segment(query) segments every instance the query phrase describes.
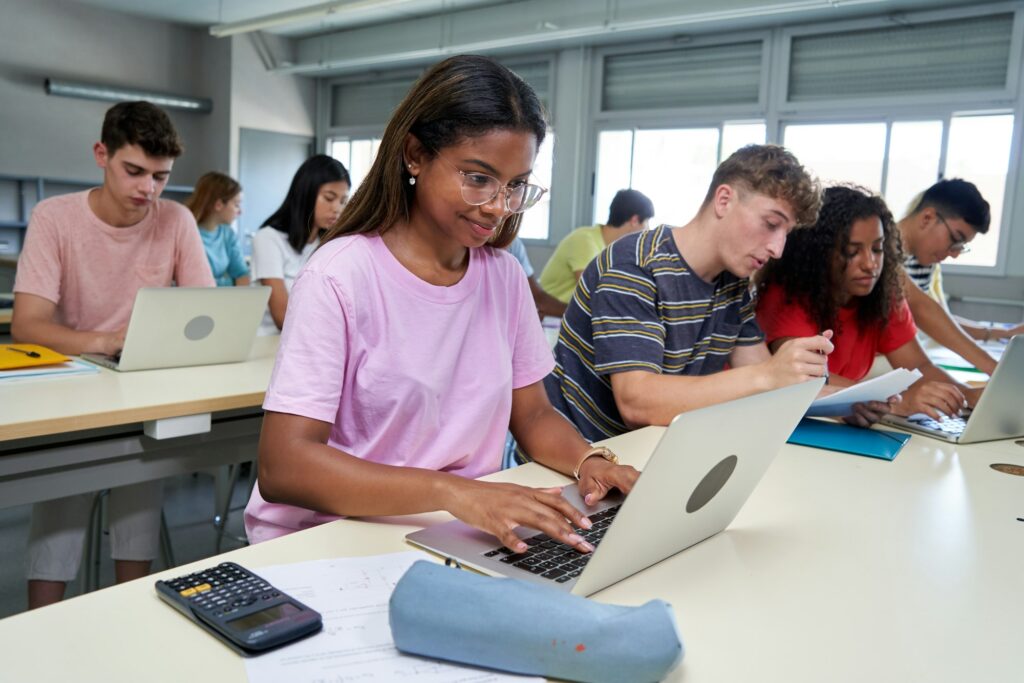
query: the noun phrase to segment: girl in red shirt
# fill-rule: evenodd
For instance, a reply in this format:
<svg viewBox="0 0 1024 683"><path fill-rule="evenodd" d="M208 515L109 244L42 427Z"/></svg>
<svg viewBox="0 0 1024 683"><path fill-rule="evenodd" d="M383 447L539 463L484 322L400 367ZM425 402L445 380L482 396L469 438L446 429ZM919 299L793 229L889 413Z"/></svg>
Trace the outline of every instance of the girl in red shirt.
<svg viewBox="0 0 1024 683"><path fill-rule="evenodd" d="M867 376L877 354L884 354L892 366L920 370L924 376L907 390L898 401L863 404L850 421L866 427L890 410L902 416L922 412L938 420L940 413L955 415L966 405L975 403L980 390L960 385L929 360L916 338L916 327L901 288L901 253L899 234L891 214L882 199L859 187L838 186L825 189L819 218L813 226L791 233L782 258L769 263L759 276L757 318L772 351L790 338L814 335L823 330L833 330L834 351L829 357L830 384L840 387L852 385Z"/></svg>

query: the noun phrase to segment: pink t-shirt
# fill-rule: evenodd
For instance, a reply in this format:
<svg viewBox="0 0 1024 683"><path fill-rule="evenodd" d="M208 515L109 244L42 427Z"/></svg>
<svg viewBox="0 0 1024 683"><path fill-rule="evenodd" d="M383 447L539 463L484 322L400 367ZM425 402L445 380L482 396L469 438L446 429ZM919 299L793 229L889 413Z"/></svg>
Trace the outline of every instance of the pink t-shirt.
<svg viewBox="0 0 1024 683"><path fill-rule="evenodd" d="M89 190L44 200L34 208L25 237L25 243L18 260L14 291L37 295L57 304L55 322L75 330L114 331L128 324L136 293L142 287L188 286L193 287L215 285L194 218L185 206L169 200L156 200L143 220L133 226L118 228L102 222L88 206Z"/></svg>
<svg viewBox="0 0 1024 683"><path fill-rule="evenodd" d="M284 329L264 408L332 423L328 445L376 463L431 469L474 478L499 470L514 389L541 381L554 367L553 357L539 322L523 269L508 252L487 247L471 250L467 272L457 284L447 287L430 285L405 269L377 235L356 235L333 239L314 254L293 285ZM338 518L295 506L265 502L256 486L245 511L246 529L251 542L258 542Z"/></svg>

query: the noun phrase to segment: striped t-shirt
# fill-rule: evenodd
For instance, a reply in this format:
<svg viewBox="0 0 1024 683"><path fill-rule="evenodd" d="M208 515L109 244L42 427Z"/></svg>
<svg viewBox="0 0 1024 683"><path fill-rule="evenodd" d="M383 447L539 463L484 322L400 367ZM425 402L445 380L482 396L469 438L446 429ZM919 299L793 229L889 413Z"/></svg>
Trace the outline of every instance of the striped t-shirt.
<svg viewBox="0 0 1024 683"><path fill-rule="evenodd" d="M920 264L913 255L908 255L904 261L904 268L907 274L914 283L922 290L926 292L930 291L932 278L935 268L935 264L927 265Z"/></svg>
<svg viewBox="0 0 1024 683"><path fill-rule="evenodd" d="M735 346L757 344L764 338L757 324L747 281L724 271L710 284L693 274L677 248L669 225L619 238L586 267L566 311L555 350L556 368L545 380L545 389L554 407L569 420L589 442L628 432L616 406L609 377L613 373L636 370L679 375L706 375L722 370Z"/></svg>

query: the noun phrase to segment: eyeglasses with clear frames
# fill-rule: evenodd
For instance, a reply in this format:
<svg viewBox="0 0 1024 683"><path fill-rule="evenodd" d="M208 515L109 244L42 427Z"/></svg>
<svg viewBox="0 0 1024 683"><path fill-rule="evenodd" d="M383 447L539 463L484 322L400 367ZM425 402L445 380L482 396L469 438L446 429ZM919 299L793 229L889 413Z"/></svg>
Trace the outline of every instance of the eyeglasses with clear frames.
<svg viewBox="0 0 1024 683"><path fill-rule="evenodd" d="M522 213L536 204L548 190L541 186L521 181L515 181L508 185L503 185L497 178L484 173L472 171L463 171L438 153L437 158L441 159L461 176L461 191L464 201L471 205L477 206L489 203L500 193L504 193L504 202L506 210L511 213Z"/></svg>
<svg viewBox="0 0 1024 683"><path fill-rule="evenodd" d="M938 219L945 227L949 235L950 243L948 250L952 254L964 254L969 252L970 248L966 241L957 237L950 225L942 214L936 211L935 214Z"/></svg>

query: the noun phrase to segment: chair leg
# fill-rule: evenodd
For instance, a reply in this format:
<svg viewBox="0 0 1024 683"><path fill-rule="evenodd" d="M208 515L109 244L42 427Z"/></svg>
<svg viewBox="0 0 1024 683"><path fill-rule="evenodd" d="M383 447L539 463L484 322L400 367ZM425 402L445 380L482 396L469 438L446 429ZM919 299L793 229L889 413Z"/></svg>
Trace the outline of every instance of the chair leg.
<svg viewBox="0 0 1024 683"><path fill-rule="evenodd" d="M220 554L223 540L226 530L226 526L231 507L232 496L234 488L239 478L241 466L240 464L234 464L229 467L228 483L226 492L221 502L221 507L214 519L214 526L216 530L215 553Z"/></svg>
<svg viewBox="0 0 1024 683"><path fill-rule="evenodd" d="M82 581L82 593L91 592L98 589L100 581L102 538L105 519L106 498L110 490L101 490L95 495L86 532L86 542L84 554L84 569Z"/></svg>
<svg viewBox="0 0 1024 683"><path fill-rule="evenodd" d="M177 566L173 551L169 530L163 509L161 509L160 542L161 558L166 568L171 568Z"/></svg>

